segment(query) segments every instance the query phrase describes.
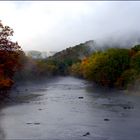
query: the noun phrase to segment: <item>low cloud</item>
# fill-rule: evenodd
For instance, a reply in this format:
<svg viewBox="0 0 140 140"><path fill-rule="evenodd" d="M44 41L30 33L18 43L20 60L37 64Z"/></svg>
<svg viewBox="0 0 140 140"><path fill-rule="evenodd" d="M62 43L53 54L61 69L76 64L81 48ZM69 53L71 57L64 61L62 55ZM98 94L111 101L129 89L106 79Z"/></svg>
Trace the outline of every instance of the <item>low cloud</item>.
<svg viewBox="0 0 140 140"><path fill-rule="evenodd" d="M84 1L43 1L39 2L35 1L25 2L20 1L12 2L0 1L0 15L1 19L5 25L8 25L14 29L15 33L13 39L18 41L21 45L24 50L29 50L52 51L58 51L63 49L77 44L89 40L95 40L99 43L109 42L113 40L116 42L122 42L122 44L128 44L130 40L130 44L139 43L140 31L140 2L138 1L133 2L127 1L122 2L122 1L117 2L113 1L104 2L102 1L96 2L92 1L88 2Z"/></svg>

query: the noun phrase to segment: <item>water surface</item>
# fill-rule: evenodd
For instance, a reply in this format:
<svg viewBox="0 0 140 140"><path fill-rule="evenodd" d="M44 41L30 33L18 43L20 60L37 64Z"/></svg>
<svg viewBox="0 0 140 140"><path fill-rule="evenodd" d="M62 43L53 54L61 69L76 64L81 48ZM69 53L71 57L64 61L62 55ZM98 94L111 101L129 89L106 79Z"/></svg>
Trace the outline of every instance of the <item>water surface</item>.
<svg viewBox="0 0 140 140"><path fill-rule="evenodd" d="M113 140L140 140L140 96L131 95L127 95L121 92L115 91L116 90L100 89L84 80L79 79L71 77L57 77L47 82L39 84L28 84L20 86L15 90L14 89L14 94L10 101L6 103L5 107L1 108L0 127L0 135L1 139L36 139L59 140Z"/></svg>

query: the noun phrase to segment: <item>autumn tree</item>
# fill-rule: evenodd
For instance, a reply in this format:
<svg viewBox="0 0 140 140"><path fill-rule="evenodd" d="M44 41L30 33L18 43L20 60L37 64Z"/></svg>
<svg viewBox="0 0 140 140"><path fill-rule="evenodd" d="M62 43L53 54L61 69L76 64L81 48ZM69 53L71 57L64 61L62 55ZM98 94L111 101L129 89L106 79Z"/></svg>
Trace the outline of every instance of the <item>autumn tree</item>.
<svg viewBox="0 0 140 140"><path fill-rule="evenodd" d="M21 65L19 59L20 61L20 55L23 53L20 46L19 46L17 42L13 42L10 37L13 36L13 29L12 29L8 26L4 26L0 20L0 92L2 93L10 89L14 82L13 79L13 77L15 73L20 67Z"/></svg>
<svg viewBox="0 0 140 140"><path fill-rule="evenodd" d="M87 59L83 60L81 66L84 78L88 79L97 83L98 84L105 86L114 86L114 84L119 76L121 75L123 71L129 68L130 57L129 56L129 50L126 49L112 48L102 52L97 52L95 53Z"/></svg>
<svg viewBox="0 0 140 140"><path fill-rule="evenodd" d="M71 69L70 73L71 71L71 75L79 77L80 77L84 76L82 74L81 67L81 63L79 62L77 63L76 63L72 65L70 71Z"/></svg>

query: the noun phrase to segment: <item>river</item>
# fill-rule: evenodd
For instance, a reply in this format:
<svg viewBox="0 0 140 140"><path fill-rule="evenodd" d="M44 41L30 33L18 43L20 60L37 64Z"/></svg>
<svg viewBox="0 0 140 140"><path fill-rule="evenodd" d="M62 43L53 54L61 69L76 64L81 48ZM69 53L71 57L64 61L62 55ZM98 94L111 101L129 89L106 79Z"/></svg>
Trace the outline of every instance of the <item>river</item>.
<svg viewBox="0 0 140 140"><path fill-rule="evenodd" d="M11 101L7 101L1 108L0 115L0 139L31 139L62 140L140 140L140 96L128 94L125 94L119 91L104 89L100 89L87 81L72 77L57 77L46 82L22 85L12 92L14 93L11 98Z"/></svg>

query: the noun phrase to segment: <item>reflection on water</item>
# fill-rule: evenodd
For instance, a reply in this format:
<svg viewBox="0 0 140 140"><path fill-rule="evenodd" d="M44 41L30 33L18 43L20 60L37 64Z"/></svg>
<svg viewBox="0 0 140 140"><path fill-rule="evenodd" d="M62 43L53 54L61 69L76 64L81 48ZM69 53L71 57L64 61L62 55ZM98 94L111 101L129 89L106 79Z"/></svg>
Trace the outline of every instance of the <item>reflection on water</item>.
<svg viewBox="0 0 140 140"><path fill-rule="evenodd" d="M0 125L0 139L5 139L5 134L4 130ZM4 114L0 113L0 120L2 120L3 115Z"/></svg>
<svg viewBox="0 0 140 140"><path fill-rule="evenodd" d="M63 140L69 139L80 140L84 139L91 140L130 140L134 139L136 140L140 138L140 134L139 131L140 127L139 123L140 113L140 97L138 96L126 95L119 91L107 89L100 88L87 82L83 80L71 77L58 77L47 82L41 83L23 85L17 88L18 93L13 94L12 98L15 102L10 102L3 108L1 110L2 116L1 114L0 124L1 138L10 139L45 139L52 140L56 139Z"/></svg>

